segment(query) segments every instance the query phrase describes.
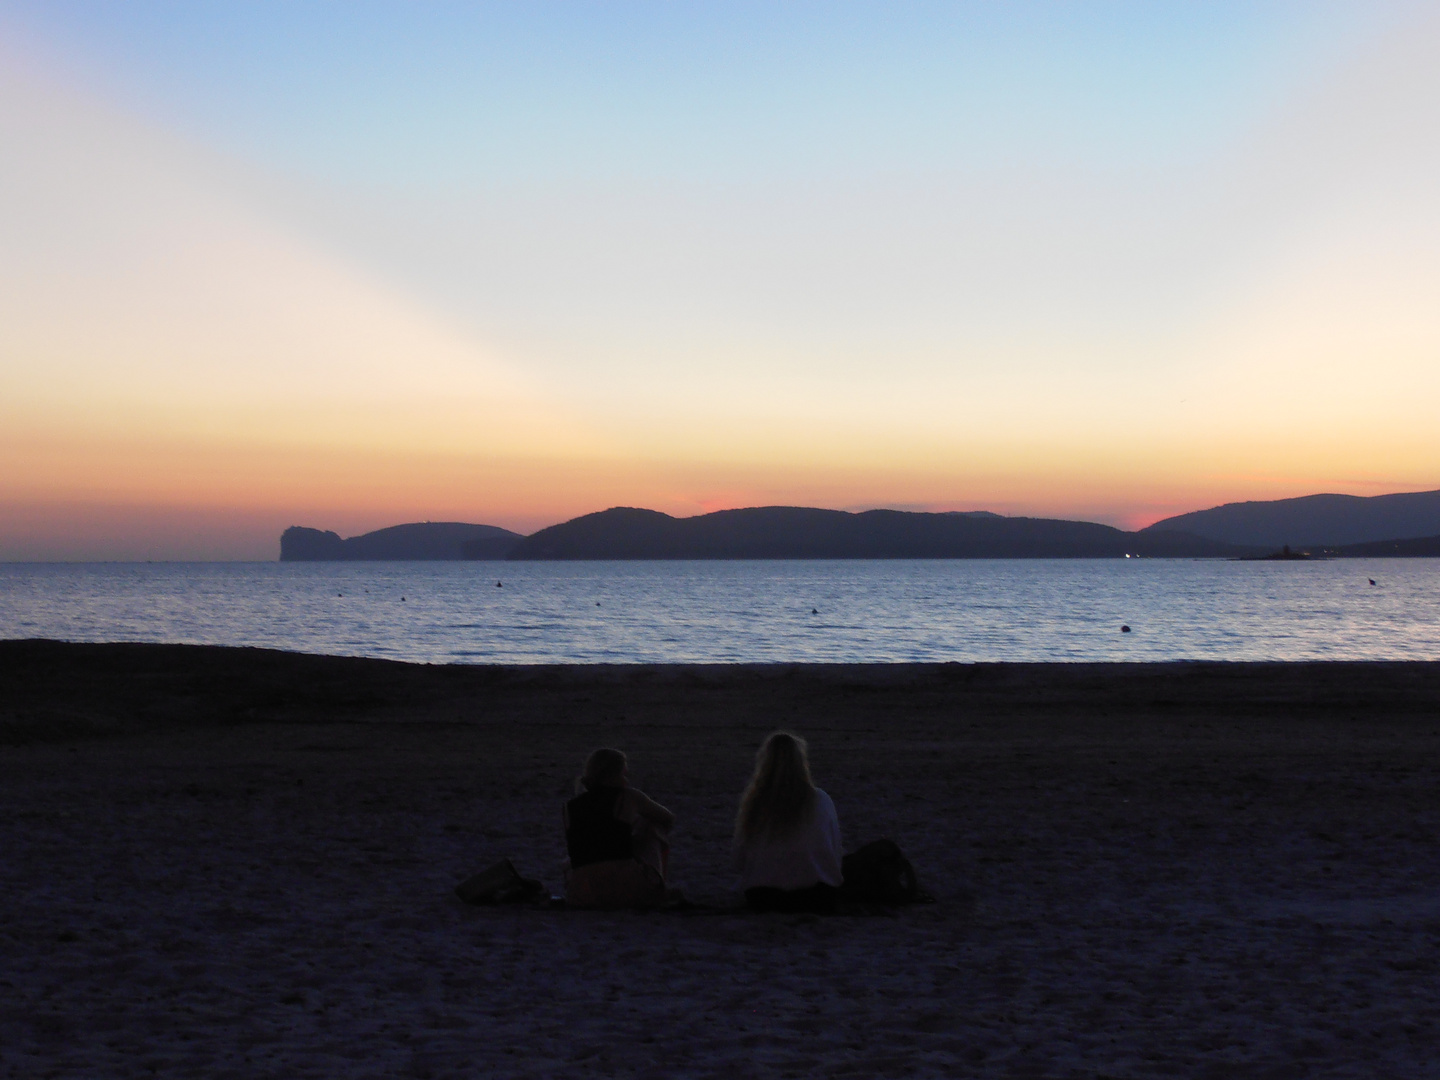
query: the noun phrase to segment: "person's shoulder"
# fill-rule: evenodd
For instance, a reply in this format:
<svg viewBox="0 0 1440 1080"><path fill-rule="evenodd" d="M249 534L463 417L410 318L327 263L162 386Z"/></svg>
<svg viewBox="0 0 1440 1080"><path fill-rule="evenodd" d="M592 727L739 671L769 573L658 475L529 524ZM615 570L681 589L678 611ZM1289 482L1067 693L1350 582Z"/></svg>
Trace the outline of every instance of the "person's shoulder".
<svg viewBox="0 0 1440 1080"><path fill-rule="evenodd" d="M815 790L817 806L823 808L828 808L833 811L834 807L833 799L822 789L816 786Z"/></svg>
<svg viewBox="0 0 1440 1080"><path fill-rule="evenodd" d="M657 803L641 790L628 786L621 791L617 805L632 808L638 811L645 808L658 807Z"/></svg>

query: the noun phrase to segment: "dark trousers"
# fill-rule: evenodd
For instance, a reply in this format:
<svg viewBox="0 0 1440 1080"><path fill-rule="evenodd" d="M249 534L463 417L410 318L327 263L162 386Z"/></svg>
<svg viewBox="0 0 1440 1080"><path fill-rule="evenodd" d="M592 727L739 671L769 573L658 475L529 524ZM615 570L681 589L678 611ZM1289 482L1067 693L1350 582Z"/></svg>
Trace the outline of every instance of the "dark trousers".
<svg viewBox="0 0 1440 1080"><path fill-rule="evenodd" d="M820 883L804 889L784 890L773 887L756 887L745 890L745 899L748 906L757 911L833 913L836 909L840 890L827 884Z"/></svg>

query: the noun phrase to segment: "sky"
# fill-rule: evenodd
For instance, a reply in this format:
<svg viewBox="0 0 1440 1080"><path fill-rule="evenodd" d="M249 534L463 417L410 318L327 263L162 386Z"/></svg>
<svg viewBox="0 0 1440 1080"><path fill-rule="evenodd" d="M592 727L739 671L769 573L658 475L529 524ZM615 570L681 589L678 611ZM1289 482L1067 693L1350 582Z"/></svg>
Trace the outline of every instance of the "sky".
<svg viewBox="0 0 1440 1080"><path fill-rule="evenodd" d="M1328 492L1370 494L1440 487L1440 12L1432 4L1368 3L451 3L0 0L0 559L271 559L291 523L354 534L409 520L464 520L528 531L615 504L682 515L750 505L969 510L1093 520L1129 528L1225 502Z"/></svg>

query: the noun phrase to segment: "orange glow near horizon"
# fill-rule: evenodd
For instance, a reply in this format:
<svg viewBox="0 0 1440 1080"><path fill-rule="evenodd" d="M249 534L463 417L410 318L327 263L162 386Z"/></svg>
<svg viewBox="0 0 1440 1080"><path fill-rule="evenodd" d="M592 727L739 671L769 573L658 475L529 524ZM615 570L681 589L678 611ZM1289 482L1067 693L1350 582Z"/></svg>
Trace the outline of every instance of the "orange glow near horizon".
<svg viewBox="0 0 1440 1080"><path fill-rule="evenodd" d="M1 495L0 551L8 559L167 558L275 559L280 530L295 523L352 535L407 521L458 520L498 525L523 533L615 505L643 506L681 517L752 505L812 505L853 511L877 507L932 511L983 509L1010 515L1096 520L1132 530L1168 516L1225 502L1288 497L1328 489L1370 495L1425 486L1349 474L1340 482L1317 482L1301 467L1315 463L1271 455L1271 471L1246 471L1242 460L1191 481L1189 489L1179 493L1172 464L1162 454L1136 454L1136 462L1037 460L1033 472L971 469L957 482L958 464L938 462L932 471L872 467L829 470L616 460L501 459L403 456L390 452L219 449L161 443L148 448L96 447L94 459L28 460L6 474L31 478L28 491L8 485ZM80 472L91 487L67 491L64 479Z"/></svg>

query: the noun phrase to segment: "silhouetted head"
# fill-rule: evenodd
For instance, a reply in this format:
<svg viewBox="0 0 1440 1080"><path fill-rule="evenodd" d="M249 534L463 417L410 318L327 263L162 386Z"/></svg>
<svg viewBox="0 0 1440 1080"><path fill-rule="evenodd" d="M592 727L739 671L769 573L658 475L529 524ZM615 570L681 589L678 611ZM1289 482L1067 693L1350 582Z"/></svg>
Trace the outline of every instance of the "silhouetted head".
<svg viewBox="0 0 1440 1080"><path fill-rule="evenodd" d="M603 787L625 787L628 778L626 754L618 750L609 748L600 748L592 752L587 759L583 774L577 779L577 790L583 789L588 791Z"/></svg>
<svg viewBox="0 0 1440 1080"><path fill-rule="evenodd" d="M814 811L815 789L809 767L806 740L784 730L771 733L758 752L754 773L742 797L734 836L738 843L764 838L776 838L790 834L805 824Z"/></svg>

